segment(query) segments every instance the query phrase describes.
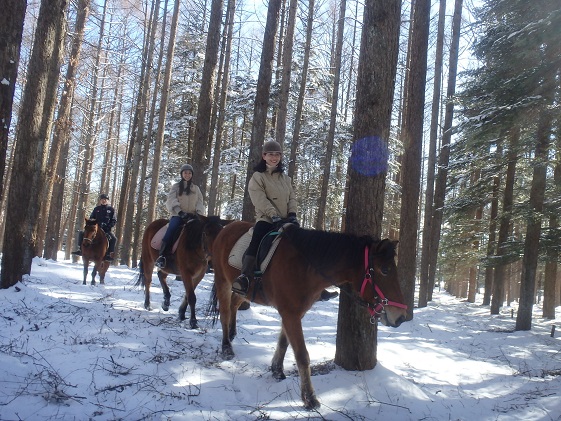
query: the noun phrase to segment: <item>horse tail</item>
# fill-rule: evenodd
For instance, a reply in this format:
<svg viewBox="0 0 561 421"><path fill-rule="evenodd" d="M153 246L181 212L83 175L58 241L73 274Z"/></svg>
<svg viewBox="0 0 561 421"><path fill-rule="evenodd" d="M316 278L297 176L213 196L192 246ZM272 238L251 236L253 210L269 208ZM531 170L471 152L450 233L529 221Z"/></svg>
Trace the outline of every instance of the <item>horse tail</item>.
<svg viewBox="0 0 561 421"><path fill-rule="evenodd" d="M138 265L139 274L138 272L137 278L135 284L135 286L140 286L144 287L145 285L145 279L143 267L143 262L141 257L139 264Z"/></svg>
<svg viewBox="0 0 561 421"><path fill-rule="evenodd" d="M214 328L219 317L218 301L217 296L216 285L214 282L213 285L208 305L206 312L206 317L210 317L211 326Z"/></svg>

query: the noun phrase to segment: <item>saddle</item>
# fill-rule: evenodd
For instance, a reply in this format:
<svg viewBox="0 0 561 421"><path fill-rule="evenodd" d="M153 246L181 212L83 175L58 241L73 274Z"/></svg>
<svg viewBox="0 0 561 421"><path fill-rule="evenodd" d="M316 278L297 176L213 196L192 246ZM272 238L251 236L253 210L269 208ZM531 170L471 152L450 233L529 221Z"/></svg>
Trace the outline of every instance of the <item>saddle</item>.
<svg viewBox="0 0 561 421"><path fill-rule="evenodd" d="M167 230L169 223L158 230L153 237L150 243L151 247L156 250L159 250L161 245L162 240ZM173 238L171 251L172 255L176 250L178 246L179 242L179 238L181 231L183 227L183 224L178 227L178 228L173 234Z"/></svg>
<svg viewBox="0 0 561 421"><path fill-rule="evenodd" d="M284 226L277 230L272 230L263 237L258 249L256 259L256 268L259 268L255 275L260 276L266 269L280 242L280 234L284 231ZM228 263L235 268L241 270L243 256L249 245L253 234L253 227L252 227L243 235L242 235L234 245L228 257Z"/></svg>

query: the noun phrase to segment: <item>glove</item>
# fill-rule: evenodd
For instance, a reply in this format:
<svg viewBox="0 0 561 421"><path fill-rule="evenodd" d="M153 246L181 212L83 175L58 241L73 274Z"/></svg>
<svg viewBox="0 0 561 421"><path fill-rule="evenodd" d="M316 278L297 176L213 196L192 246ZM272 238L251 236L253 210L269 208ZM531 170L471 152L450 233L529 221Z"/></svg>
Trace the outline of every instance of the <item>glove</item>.
<svg viewBox="0 0 561 421"><path fill-rule="evenodd" d="M272 218L272 222L273 224L277 224L281 222L283 220L278 216L273 216Z"/></svg>
<svg viewBox="0 0 561 421"><path fill-rule="evenodd" d="M183 211L180 211L179 210L178 215L180 218L184 219L186 218L188 214L187 213Z"/></svg>
<svg viewBox="0 0 561 421"><path fill-rule="evenodd" d="M287 218L286 220L287 222L295 225L299 227L300 226L295 214L290 214Z"/></svg>
<svg viewBox="0 0 561 421"><path fill-rule="evenodd" d="M108 232L110 230L109 226L105 223L103 223L100 225L104 232Z"/></svg>

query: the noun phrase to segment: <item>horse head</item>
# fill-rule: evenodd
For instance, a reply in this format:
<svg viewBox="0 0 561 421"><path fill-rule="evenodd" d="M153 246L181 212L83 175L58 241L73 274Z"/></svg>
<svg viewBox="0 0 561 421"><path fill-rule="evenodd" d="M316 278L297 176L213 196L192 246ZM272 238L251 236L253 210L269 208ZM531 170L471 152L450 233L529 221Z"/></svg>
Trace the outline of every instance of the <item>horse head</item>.
<svg viewBox="0 0 561 421"><path fill-rule="evenodd" d="M404 303L404 297L400 287L397 268L395 261L395 251L398 241L393 241L385 238L384 240L376 242L365 248L365 273L360 292L361 297L366 303L369 312L374 320L378 319L386 326L398 327L402 322L406 320L407 311L407 307Z"/></svg>
<svg viewBox="0 0 561 421"><path fill-rule="evenodd" d="M89 219L85 218L84 234L83 241L82 245L86 246L91 245L94 241L96 237L98 232L99 226L96 220L94 219Z"/></svg>

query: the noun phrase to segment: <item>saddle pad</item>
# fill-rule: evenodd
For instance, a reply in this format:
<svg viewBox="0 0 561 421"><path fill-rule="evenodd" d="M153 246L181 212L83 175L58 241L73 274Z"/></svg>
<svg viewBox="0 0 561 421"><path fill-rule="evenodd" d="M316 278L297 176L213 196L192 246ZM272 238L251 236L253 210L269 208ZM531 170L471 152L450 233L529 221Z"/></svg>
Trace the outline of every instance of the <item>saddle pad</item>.
<svg viewBox="0 0 561 421"><path fill-rule="evenodd" d="M152 239L150 244L153 249L158 250L160 249L162 240L166 232L169 225L169 223L168 223L158 230L152 238ZM173 254L176 250L178 246L179 242L179 238L174 242L171 253L172 252Z"/></svg>
<svg viewBox="0 0 561 421"><path fill-rule="evenodd" d="M241 236L235 244L230 252L228 259L228 263L233 267L241 271L242 265L242 259L245 252L250 244L253 232L253 226L245 234ZM261 263L260 268L261 273L265 272L266 269L277 247L280 242L280 236L277 236L273 241L269 250L267 254Z"/></svg>

